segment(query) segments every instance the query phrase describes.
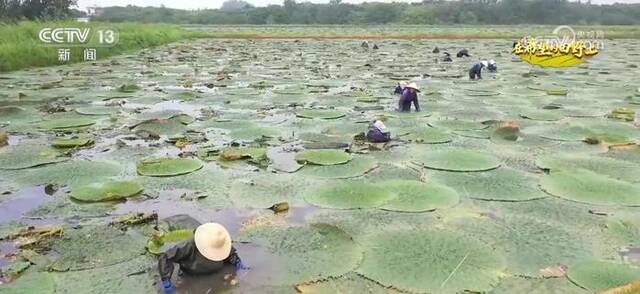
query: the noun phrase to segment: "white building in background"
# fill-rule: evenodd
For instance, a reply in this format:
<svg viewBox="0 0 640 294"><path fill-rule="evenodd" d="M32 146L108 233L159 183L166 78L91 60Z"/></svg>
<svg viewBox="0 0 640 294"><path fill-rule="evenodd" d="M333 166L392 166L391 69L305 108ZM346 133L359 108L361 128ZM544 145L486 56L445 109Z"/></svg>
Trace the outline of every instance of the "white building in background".
<svg viewBox="0 0 640 294"><path fill-rule="evenodd" d="M103 8L99 7L91 6L93 7L88 7L86 8L87 16L85 17L81 17L77 18L77 21L80 22L89 22L91 18L92 17L101 15L103 12Z"/></svg>

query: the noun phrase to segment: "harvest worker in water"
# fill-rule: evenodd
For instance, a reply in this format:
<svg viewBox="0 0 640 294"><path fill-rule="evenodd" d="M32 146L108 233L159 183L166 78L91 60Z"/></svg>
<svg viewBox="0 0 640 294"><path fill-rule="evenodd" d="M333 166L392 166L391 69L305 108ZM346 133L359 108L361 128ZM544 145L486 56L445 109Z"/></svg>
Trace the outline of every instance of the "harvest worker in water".
<svg viewBox="0 0 640 294"><path fill-rule="evenodd" d="M469 71L469 78L472 80L478 79L482 79L481 73L482 73L483 68L487 67L488 66L488 62L487 61L483 61L473 65Z"/></svg>
<svg viewBox="0 0 640 294"><path fill-rule="evenodd" d="M244 266L232 245L230 235L226 229L221 225L216 223L207 223L199 226L196 230L192 239L171 248L159 257L158 267L162 282L162 286L165 293L175 293L175 288L171 282L171 278L174 268L174 263L179 264L181 273L191 275L202 275L214 273L222 269L225 264L229 264L235 266L236 270L247 270L248 268Z"/></svg>
<svg viewBox="0 0 640 294"><path fill-rule="evenodd" d="M376 143L385 143L391 141L391 134L382 121L376 119L369 127L366 137L369 142Z"/></svg>
<svg viewBox="0 0 640 294"><path fill-rule="evenodd" d="M412 102L414 106L417 113L420 109L417 96L420 91L418 87L415 82L411 82L404 87L402 94L399 100L399 112L410 112Z"/></svg>

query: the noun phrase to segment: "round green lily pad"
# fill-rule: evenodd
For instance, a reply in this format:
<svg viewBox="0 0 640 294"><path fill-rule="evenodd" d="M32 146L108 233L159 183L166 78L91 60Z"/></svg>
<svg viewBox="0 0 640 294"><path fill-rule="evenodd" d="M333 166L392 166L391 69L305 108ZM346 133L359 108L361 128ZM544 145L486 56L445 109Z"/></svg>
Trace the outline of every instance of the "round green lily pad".
<svg viewBox="0 0 640 294"><path fill-rule="evenodd" d="M401 138L418 143L430 144L434 144L447 143L452 141L452 136L448 134L433 128L423 128L419 129L408 130L409 134Z"/></svg>
<svg viewBox="0 0 640 294"><path fill-rule="evenodd" d="M0 169L14 170L15 169L22 169L44 165L68 160L69 158L64 156L58 151L47 146L40 145L36 145L20 144L22 145L13 146L6 148L0 151Z"/></svg>
<svg viewBox="0 0 640 294"><path fill-rule="evenodd" d="M592 261L586 261L570 266L567 275L572 282L592 292L600 292L609 289L625 285L640 279L640 268L625 264L613 263L613 262L590 260Z"/></svg>
<svg viewBox="0 0 640 294"><path fill-rule="evenodd" d="M89 184L88 185L76 186L71 189L70 197L76 200L87 202L95 202L119 200L136 195L144 189L139 183L131 181L110 181L108 182L101 182Z"/></svg>
<svg viewBox="0 0 640 294"><path fill-rule="evenodd" d="M524 201L548 197L548 195L541 190L538 185L539 178L533 174L528 173L509 168L501 168L490 171L479 173L437 173L433 174L433 179L439 182L455 188L462 196L476 199L500 201Z"/></svg>
<svg viewBox="0 0 640 294"><path fill-rule="evenodd" d="M179 158L152 158L139 161L136 165L138 174L146 176L162 177L188 174L202 168L203 164L201 161L193 159Z"/></svg>
<svg viewBox="0 0 640 294"><path fill-rule="evenodd" d="M270 271L266 274L270 276L266 280L281 284L292 284L322 280L328 278L341 276L355 269L362 259L362 249L343 231L337 227L325 224L312 224L302 227L258 227L247 230L241 233L240 240L247 241L260 245L273 255L275 262L269 265Z"/></svg>
<svg viewBox="0 0 640 294"><path fill-rule="evenodd" d="M15 281L7 284L0 285L0 294L24 294L28 293L39 294L53 294L55 289L55 284L51 274L46 272L29 271L21 276Z"/></svg>
<svg viewBox="0 0 640 294"><path fill-rule="evenodd" d="M340 118L345 116L345 113L337 110L327 110L309 109L306 109L302 110L296 111L296 116L303 118L309 118L314 119L312 118L323 119L335 119Z"/></svg>
<svg viewBox="0 0 640 294"><path fill-rule="evenodd" d="M79 114L86 115L109 115L115 112L116 112L116 108L111 107L99 106L88 106L84 107L79 107L74 110Z"/></svg>
<svg viewBox="0 0 640 294"><path fill-rule="evenodd" d="M63 237L53 243L52 248L56 253L60 254L59 258L51 264L50 269L54 271L72 271L103 267L116 264L130 260L144 253L144 238L139 240L133 237L129 234L111 226L86 226L79 229L65 228Z"/></svg>
<svg viewBox="0 0 640 294"><path fill-rule="evenodd" d="M602 205L623 205L636 206L640 205L640 185L619 180L584 169L573 169L553 170L547 175L543 176L541 183L541 188L548 193L552 195L574 201Z"/></svg>
<svg viewBox="0 0 640 294"><path fill-rule="evenodd" d="M552 170L572 168L580 168L585 169L617 179L632 182L640 182L640 165L637 163L598 156L578 155L556 154L551 155L546 155L537 158L536 163L537 166L542 169Z"/></svg>
<svg viewBox="0 0 640 294"><path fill-rule="evenodd" d="M390 191L398 195L380 207L386 210L408 212L417 212L432 211L437 209L450 207L456 205L459 201L459 196L456 191L446 186L431 182L427 184L418 181L410 180L391 180L378 183L379 187Z"/></svg>
<svg viewBox="0 0 640 294"><path fill-rule="evenodd" d="M39 123L39 126L44 129L51 130L59 130L70 129L88 126L95 124L94 120L87 118L81 118L61 118L49 120L44 121Z"/></svg>
<svg viewBox="0 0 640 294"><path fill-rule="evenodd" d="M94 142L91 138L83 136L77 136L79 137L59 138L51 141L51 145L54 147L61 148L67 148L80 147L88 145Z"/></svg>
<svg viewBox="0 0 640 294"><path fill-rule="evenodd" d="M477 130L481 130L490 127L479 122L466 121L462 120L437 120L428 123L431 127L445 129L455 131Z"/></svg>
<svg viewBox="0 0 640 294"><path fill-rule="evenodd" d="M29 173L17 177L18 182L38 185L43 184L87 184L110 177L119 175L123 170L121 166L114 162L106 161L73 160L62 163L53 165L48 165L35 169L29 171Z"/></svg>
<svg viewBox="0 0 640 294"><path fill-rule="evenodd" d="M521 117L533 120L544 121L555 121L559 120L563 118L562 114L556 111L548 110L532 110L530 111L526 111L520 114Z"/></svg>
<svg viewBox="0 0 640 294"><path fill-rule="evenodd" d="M443 150L433 151L414 160L428 168L438 170L462 172L469 172L486 171L498 168L501 164L499 160L493 156L486 153L476 151L460 149L451 149L447 150Z"/></svg>
<svg viewBox="0 0 640 294"><path fill-rule="evenodd" d="M306 196L306 200L310 203L318 206L330 208L343 209L370 208L380 207L396 196L393 192L383 189L376 185L362 182L343 182L345 183L331 184L314 190Z"/></svg>
<svg viewBox="0 0 640 294"><path fill-rule="evenodd" d="M331 165L344 164L348 162L352 159L351 155L343 151L335 150L306 150L296 154L295 159L300 162L304 162L317 165Z"/></svg>
<svg viewBox="0 0 640 294"><path fill-rule="evenodd" d="M170 119L156 119L143 122L137 125L133 130L137 132L138 131L143 131L158 136L163 135L171 137L179 135L185 132L186 126L176 118L172 118Z"/></svg>
<svg viewBox="0 0 640 294"><path fill-rule="evenodd" d="M308 175L313 177L333 179L342 179L359 177L377 168L378 166L377 162L372 158L359 156L354 158L345 164L331 165L305 165L298 173L302 175Z"/></svg>
<svg viewBox="0 0 640 294"><path fill-rule="evenodd" d="M499 281L501 273L505 266L503 258L490 247L476 240L449 232L441 231L407 230L409 231L388 231L370 236L361 243L366 253L363 261L357 272L386 286L410 292L419 293L425 292L436 293L485 292L491 290Z"/></svg>
<svg viewBox="0 0 640 294"><path fill-rule="evenodd" d="M170 247L175 244L189 239L193 237L194 231L193 229L183 229L179 230L175 230L167 232L160 233L151 237L147 243L146 248L148 252L155 255L159 255L166 252Z"/></svg>

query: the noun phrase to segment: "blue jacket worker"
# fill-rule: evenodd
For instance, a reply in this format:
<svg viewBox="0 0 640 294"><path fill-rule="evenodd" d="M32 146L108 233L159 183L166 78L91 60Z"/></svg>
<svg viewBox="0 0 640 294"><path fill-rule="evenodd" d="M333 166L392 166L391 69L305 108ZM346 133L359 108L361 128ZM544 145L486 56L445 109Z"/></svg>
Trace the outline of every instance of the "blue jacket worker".
<svg viewBox="0 0 640 294"><path fill-rule="evenodd" d="M171 281L171 277L174 270L174 263L179 264L181 273L192 275L204 275L214 273L222 269L225 264L231 264L239 271L247 270L231 244L230 234L223 226L217 223L205 223L196 228L193 238L171 248L161 255L158 262L158 268L162 283L164 293L172 294L176 291Z"/></svg>
<svg viewBox="0 0 640 294"><path fill-rule="evenodd" d="M368 141L374 143L385 143L391 141L391 136L390 132L386 127L383 122L379 120L375 120L369 127L368 131L366 136Z"/></svg>
<svg viewBox="0 0 640 294"><path fill-rule="evenodd" d="M399 95L401 95L402 94L407 83L403 81L404 82L399 82L396 86L394 90L394 94Z"/></svg>
<svg viewBox="0 0 640 294"><path fill-rule="evenodd" d="M418 87L414 81L404 87L404 90L399 100L399 112L410 112L412 102L414 106L416 111L416 112L420 111L417 95L420 91Z"/></svg>
<svg viewBox="0 0 640 294"><path fill-rule="evenodd" d="M469 71L469 78L472 80L478 79L482 79L481 74L483 68L488 66L488 62L486 61L482 61L482 62L474 64Z"/></svg>

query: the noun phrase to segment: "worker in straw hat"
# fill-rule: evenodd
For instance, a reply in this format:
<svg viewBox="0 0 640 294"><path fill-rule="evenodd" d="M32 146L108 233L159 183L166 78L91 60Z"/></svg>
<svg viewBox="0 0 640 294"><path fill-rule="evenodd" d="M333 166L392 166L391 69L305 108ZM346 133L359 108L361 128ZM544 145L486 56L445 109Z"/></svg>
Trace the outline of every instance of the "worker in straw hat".
<svg viewBox="0 0 640 294"><path fill-rule="evenodd" d="M409 83L405 81L402 81L398 83L397 84L394 90L394 94L401 95L403 93L404 87Z"/></svg>
<svg viewBox="0 0 640 294"><path fill-rule="evenodd" d="M421 91L415 82L411 82L405 86L402 94L399 100L399 111L404 112L410 112L412 102L414 106L416 111L416 112L420 111L417 94Z"/></svg>
<svg viewBox="0 0 640 294"><path fill-rule="evenodd" d="M193 238L171 248L161 255L159 259L158 266L163 288L165 293L175 293L175 288L171 281L175 263L180 264L180 271L189 275L201 275L214 273L222 269L225 264L234 265L236 269L241 271L249 269L242 264L242 263L233 246L232 248L230 235L226 229L221 225L217 223L205 223L196 228Z"/></svg>

